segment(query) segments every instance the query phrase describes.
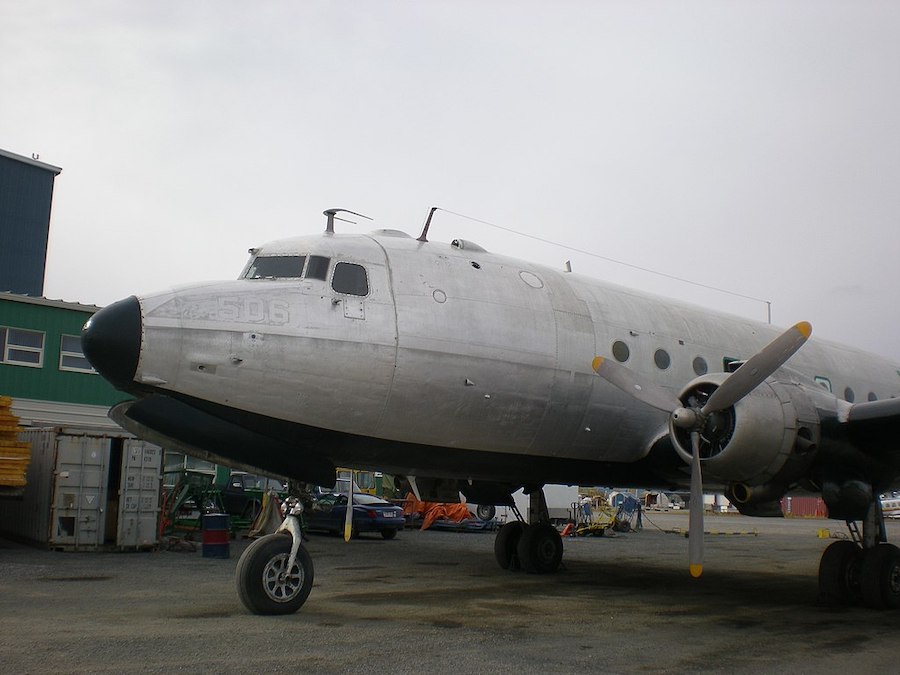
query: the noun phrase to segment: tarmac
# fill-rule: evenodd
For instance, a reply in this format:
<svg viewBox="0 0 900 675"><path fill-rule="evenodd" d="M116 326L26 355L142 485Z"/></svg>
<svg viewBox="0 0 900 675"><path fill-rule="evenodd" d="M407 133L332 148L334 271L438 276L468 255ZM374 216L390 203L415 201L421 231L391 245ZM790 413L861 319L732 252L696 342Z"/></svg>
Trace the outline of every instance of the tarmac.
<svg viewBox="0 0 900 675"><path fill-rule="evenodd" d="M704 576L697 581L687 574L687 539L671 531L687 527L687 513L649 513L640 532L604 537L565 538L564 570L545 576L503 571L494 562L492 533L403 530L394 541L368 535L349 542L314 534L307 546L315 565L315 582L310 598L296 615L270 617L252 615L239 603L233 573L246 540L232 540L229 559L206 558L201 552L68 553L43 550L0 539L0 671L8 673L97 673L144 672L483 673L500 670L533 673L770 673L896 672L900 666L896 643L900 612L830 607L817 600L818 558L829 541L818 536L846 536L842 522L811 519L774 520L708 515ZM900 540L900 523L889 522L889 535Z"/></svg>

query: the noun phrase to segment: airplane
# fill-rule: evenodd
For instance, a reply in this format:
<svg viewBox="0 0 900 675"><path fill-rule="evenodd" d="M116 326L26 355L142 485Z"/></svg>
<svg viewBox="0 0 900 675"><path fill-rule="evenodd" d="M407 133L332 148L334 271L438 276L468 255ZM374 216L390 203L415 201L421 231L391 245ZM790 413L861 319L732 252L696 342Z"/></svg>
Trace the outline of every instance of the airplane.
<svg viewBox="0 0 900 675"><path fill-rule="evenodd" d="M444 243L427 239L433 208L419 238L391 228L360 235L334 231L343 209L328 209L325 233L278 240L253 249L239 279L175 287L159 293L125 298L98 311L83 327L82 349L94 368L117 388L135 397L113 407L109 417L139 437L223 464L319 485L333 485L336 465L406 475L420 500L458 501L460 491L471 504L515 505L510 495L521 487L529 496L528 518L507 522L497 533L493 550L500 568L550 574L560 567L564 544L547 516L544 484L588 484L692 491L688 567L694 577L703 573L703 490L722 490L742 514L780 517L780 498L791 493L822 494L831 518L846 521L853 537L833 543L821 554L819 592L828 602L894 608L900 606L900 548L888 543L878 495L899 487L900 365L859 350L810 337L811 325L801 321L787 330L493 253L466 239ZM311 558L302 546L295 499L278 531L248 546L236 569L239 595L251 613L282 614L296 611L308 598L314 573Z"/></svg>

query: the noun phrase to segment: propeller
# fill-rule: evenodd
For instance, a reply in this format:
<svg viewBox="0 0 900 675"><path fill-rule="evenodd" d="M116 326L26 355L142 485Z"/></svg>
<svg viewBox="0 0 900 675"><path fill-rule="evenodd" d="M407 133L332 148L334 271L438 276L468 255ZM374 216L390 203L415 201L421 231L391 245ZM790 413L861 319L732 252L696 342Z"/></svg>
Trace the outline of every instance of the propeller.
<svg viewBox="0 0 900 675"><path fill-rule="evenodd" d="M701 436L712 414L731 407L747 395L785 363L808 339L812 330L811 324L804 321L789 328L743 364L714 391L702 406L689 401L686 405L669 391L641 376L627 367L603 357L596 357L592 363L593 370L610 383L647 405L670 414L672 426L690 431L691 445L691 503L689 527L689 562L691 575L696 578L702 575L703 555L703 494L700 449Z"/></svg>
<svg viewBox="0 0 900 675"><path fill-rule="evenodd" d="M349 543L352 533L352 523L354 506L353 501L353 496L354 492L353 488L354 484L353 475L351 471L350 475L346 509L344 528L344 541Z"/></svg>

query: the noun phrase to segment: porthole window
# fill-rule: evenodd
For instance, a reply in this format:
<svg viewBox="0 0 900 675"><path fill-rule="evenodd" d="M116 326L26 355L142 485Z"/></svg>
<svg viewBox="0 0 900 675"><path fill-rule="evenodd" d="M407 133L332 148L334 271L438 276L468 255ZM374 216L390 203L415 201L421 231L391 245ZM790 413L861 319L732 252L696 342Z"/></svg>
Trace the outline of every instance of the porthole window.
<svg viewBox="0 0 900 675"><path fill-rule="evenodd" d="M624 362L628 360L630 356L630 350L627 344L622 341L615 341L612 347L612 352L615 359L620 362Z"/></svg>
<svg viewBox="0 0 900 675"><path fill-rule="evenodd" d="M878 399L877 395L873 392L869 392L867 398L867 400L871 402L873 401L877 401Z"/></svg>
<svg viewBox="0 0 900 675"><path fill-rule="evenodd" d="M844 397L846 401L851 403L855 401L855 396L854 392L851 387L846 387L844 391Z"/></svg>
<svg viewBox="0 0 900 675"><path fill-rule="evenodd" d="M654 355L654 359L656 366L662 370L666 369L670 366L671 360L669 355L666 351L662 349L658 349Z"/></svg>
<svg viewBox="0 0 900 675"><path fill-rule="evenodd" d="M336 292L351 295L362 296L366 296L369 291L365 268L358 264L343 262L338 262L335 266L334 273L332 279L332 287Z"/></svg>
<svg viewBox="0 0 900 675"><path fill-rule="evenodd" d="M706 361L703 357L699 356L693 359L693 370L697 376L705 375L708 371L708 365Z"/></svg>

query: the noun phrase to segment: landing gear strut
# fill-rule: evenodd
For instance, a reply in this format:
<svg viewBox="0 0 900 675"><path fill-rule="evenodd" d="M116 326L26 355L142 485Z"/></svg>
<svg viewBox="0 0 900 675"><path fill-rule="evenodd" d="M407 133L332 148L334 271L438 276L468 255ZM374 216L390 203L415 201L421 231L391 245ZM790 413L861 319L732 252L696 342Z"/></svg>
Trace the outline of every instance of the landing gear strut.
<svg viewBox="0 0 900 675"><path fill-rule="evenodd" d="M819 593L825 601L840 605L849 605L861 602L871 608L882 609L886 608L893 609L900 607L900 548L886 542L886 532L880 502L877 498L871 503L864 521L862 536L855 521L847 522L853 541L843 540L832 543L822 555L819 570Z"/></svg>
<svg viewBox="0 0 900 675"><path fill-rule="evenodd" d="M517 520L506 523L499 531L496 537L494 546L495 556L500 567L504 569L517 570L521 569L529 573L544 574L556 572L561 564L563 549L561 536L551 522L542 487L529 492L529 524L525 523L523 518L516 508L512 507Z"/></svg>

